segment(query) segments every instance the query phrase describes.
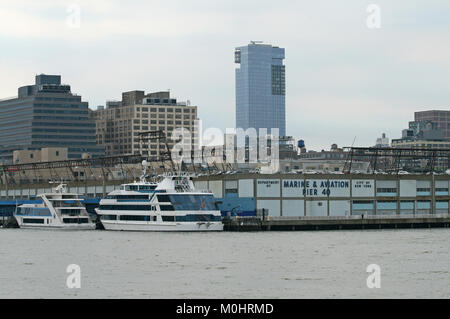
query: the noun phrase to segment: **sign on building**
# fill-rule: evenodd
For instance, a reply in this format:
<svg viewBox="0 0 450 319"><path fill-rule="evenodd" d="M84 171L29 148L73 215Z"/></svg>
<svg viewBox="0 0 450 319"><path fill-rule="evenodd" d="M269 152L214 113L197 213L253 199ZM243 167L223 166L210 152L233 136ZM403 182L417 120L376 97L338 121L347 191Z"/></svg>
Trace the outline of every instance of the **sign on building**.
<svg viewBox="0 0 450 319"><path fill-rule="evenodd" d="M374 180L364 180L360 179L362 180L353 180L352 183L352 196L355 197L373 197L374 195Z"/></svg>
<svg viewBox="0 0 450 319"><path fill-rule="evenodd" d="M258 179L257 182L257 196L260 197L280 197L280 180L278 179Z"/></svg>

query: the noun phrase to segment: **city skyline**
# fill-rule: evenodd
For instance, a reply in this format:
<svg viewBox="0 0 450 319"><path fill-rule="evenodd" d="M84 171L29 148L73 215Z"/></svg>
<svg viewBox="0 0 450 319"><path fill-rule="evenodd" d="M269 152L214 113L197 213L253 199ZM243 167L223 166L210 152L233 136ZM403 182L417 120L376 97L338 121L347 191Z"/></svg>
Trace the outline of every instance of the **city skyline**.
<svg viewBox="0 0 450 319"><path fill-rule="evenodd" d="M78 1L81 12L79 28L68 27L67 20L74 11L69 11L71 2L44 1L37 4L24 1L2 2L0 12L2 28L0 34L4 47L0 61L0 67L4 76L0 76L0 97L4 98L16 94L16 88L27 82L35 74L61 74L94 109L108 100L119 99L118 92L137 89L164 90L171 89L180 99L189 99L199 107L199 116L207 127L227 128L235 126L234 118L235 104L233 48L254 39L275 44L286 49L289 68L286 77L286 100L287 134L304 140L308 149L328 149L333 142L341 146L350 146L356 135L355 146L375 145L375 139L385 132L389 138L399 138L400 130L411 120L413 112L434 109L448 109L450 85L446 79L449 74L450 46L443 40L450 27L446 18L450 10L450 5L437 0L428 2L410 1L407 5L378 1L381 11L381 29L369 29L366 24L368 2L353 1L344 5L326 3L327 10L323 10L323 3L285 2L276 6L268 2L256 8L254 2L249 1L237 6L237 2L203 3L202 10L195 12L182 2L173 1L164 3L141 4L130 2L124 5L114 1L102 1L94 3ZM142 19L151 9L153 20Z"/></svg>

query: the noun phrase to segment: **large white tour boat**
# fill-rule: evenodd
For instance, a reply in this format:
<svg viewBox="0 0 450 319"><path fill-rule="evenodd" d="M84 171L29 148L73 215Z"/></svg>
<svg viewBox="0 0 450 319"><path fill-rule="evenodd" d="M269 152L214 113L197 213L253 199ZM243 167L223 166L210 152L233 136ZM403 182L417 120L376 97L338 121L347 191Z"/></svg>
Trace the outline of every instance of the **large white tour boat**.
<svg viewBox="0 0 450 319"><path fill-rule="evenodd" d="M220 211L217 207L215 198L210 191L196 191L191 176L186 174L165 174L161 183L150 183L145 180L145 171L139 182L121 185L121 189L109 193L107 197L100 201L100 205L96 210L105 229L110 230L149 231L223 231L223 225Z"/></svg>

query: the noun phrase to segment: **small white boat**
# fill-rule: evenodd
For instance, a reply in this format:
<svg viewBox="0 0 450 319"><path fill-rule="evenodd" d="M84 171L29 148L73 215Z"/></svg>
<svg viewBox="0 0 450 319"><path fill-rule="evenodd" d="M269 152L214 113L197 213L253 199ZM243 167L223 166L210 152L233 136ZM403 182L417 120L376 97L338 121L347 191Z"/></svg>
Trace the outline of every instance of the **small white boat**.
<svg viewBox="0 0 450 319"><path fill-rule="evenodd" d="M97 227L89 215L78 194L72 193L68 193L65 184L60 184L52 189L52 193L48 193L37 195L42 201L42 203L36 204L24 204L17 207L14 216L20 228L62 229L75 230L92 230Z"/></svg>

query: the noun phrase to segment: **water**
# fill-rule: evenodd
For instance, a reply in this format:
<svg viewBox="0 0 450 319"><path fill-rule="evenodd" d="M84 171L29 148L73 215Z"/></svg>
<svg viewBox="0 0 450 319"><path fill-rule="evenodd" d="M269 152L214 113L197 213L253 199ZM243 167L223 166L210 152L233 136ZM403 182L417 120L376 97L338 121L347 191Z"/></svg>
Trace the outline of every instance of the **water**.
<svg viewBox="0 0 450 319"><path fill-rule="evenodd" d="M0 298L450 298L450 229L350 231L224 233L151 233L93 231L79 232L40 230L0 229ZM69 264L78 264L81 268L81 289L69 289L66 285L67 276L66 269ZM366 282L368 275L365 268L370 264L378 264L381 268L381 289L368 289Z"/></svg>

